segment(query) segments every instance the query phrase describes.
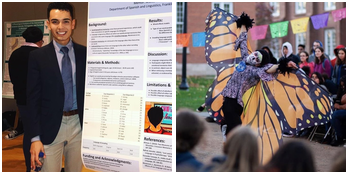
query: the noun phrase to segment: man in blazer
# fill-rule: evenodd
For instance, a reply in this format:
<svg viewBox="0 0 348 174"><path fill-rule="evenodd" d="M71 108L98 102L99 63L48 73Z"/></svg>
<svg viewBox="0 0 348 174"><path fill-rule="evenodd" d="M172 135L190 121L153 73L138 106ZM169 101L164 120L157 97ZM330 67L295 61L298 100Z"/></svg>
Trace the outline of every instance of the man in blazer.
<svg viewBox="0 0 348 174"><path fill-rule="evenodd" d="M31 167L35 170L35 163L42 164L38 159L39 152L45 152L44 163L42 167L42 172L57 172L61 171L62 161L62 156L64 153L65 161L65 171L70 172L80 172L82 168L81 147L84 95L86 60L86 47L73 42L71 37L72 31L75 27L75 20L73 17L73 8L69 3L59 2L55 2L48 5L47 14L48 19L47 24L53 36L53 41L40 49L30 52L29 61L27 85L27 102L30 109L29 118L31 122L30 126L31 146Z"/></svg>

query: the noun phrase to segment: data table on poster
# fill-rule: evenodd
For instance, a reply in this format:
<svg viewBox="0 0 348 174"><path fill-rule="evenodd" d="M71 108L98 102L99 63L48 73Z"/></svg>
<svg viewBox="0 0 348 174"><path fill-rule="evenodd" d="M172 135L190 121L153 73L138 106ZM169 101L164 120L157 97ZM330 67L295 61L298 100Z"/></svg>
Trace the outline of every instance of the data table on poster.
<svg viewBox="0 0 348 174"><path fill-rule="evenodd" d="M84 128L88 127L90 131L87 132L87 135L91 137L96 137L119 140L124 141L136 142L140 142L140 138L142 129L143 117L143 98L139 96L132 94L99 93L86 92L86 101L84 115Z"/></svg>
<svg viewBox="0 0 348 174"><path fill-rule="evenodd" d="M97 151L110 153L115 154L119 154L129 156L139 157L139 148L140 147L136 146L117 143L104 142L100 142L92 140L84 139L83 142L83 148L86 149L93 150Z"/></svg>

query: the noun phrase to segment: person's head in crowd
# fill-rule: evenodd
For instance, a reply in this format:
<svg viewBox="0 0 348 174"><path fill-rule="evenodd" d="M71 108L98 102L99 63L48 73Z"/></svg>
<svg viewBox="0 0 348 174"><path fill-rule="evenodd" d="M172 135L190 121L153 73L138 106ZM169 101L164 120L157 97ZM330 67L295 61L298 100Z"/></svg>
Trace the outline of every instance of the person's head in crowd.
<svg viewBox="0 0 348 174"><path fill-rule="evenodd" d="M315 47L315 64L318 64L323 62L325 58L324 51L325 50L321 47L317 47L316 49Z"/></svg>
<svg viewBox="0 0 348 174"><path fill-rule="evenodd" d="M256 133L248 126L237 126L227 135L227 139L225 144L223 148L223 152L227 157L225 162L215 168L214 171L219 172L251 172L256 171L259 164L259 153L257 137Z"/></svg>
<svg viewBox="0 0 348 174"><path fill-rule="evenodd" d="M345 95L346 91L346 75L343 75L340 79L340 88L339 86L340 89L339 90L343 92Z"/></svg>
<svg viewBox="0 0 348 174"><path fill-rule="evenodd" d="M28 27L22 34L22 35L26 42L33 43L35 43L38 47L42 47L43 43L44 43L43 38L43 33L41 29L37 27L33 26L32 27Z"/></svg>
<svg viewBox="0 0 348 174"><path fill-rule="evenodd" d="M298 47L298 53L302 53L300 52L305 51L305 45L301 44L299 44Z"/></svg>
<svg viewBox="0 0 348 174"><path fill-rule="evenodd" d="M284 58L288 58L293 52L293 50L292 46L289 42L285 42L284 44L283 42L282 49L282 54Z"/></svg>
<svg viewBox="0 0 348 174"><path fill-rule="evenodd" d="M314 160L313 155L310 148L305 143L307 142L303 141L297 140L293 140L285 143L281 146L268 163L264 166L262 170L265 172L315 172Z"/></svg>
<svg viewBox="0 0 348 174"><path fill-rule="evenodd" d="M72 34L72 32L75 28L75 20L73 14L73 8L70 3L64 2L53 2L48 5L47 12L47 17L48 19L47 24L48 28L51 32L54 40L59 44L62 45L67 45L70 40L70 38Z"/></svg>
<svg viewBox="0 0 348 174"><path fill-rule="evenodd" d="M308 62L309 55L308 52L304 51L301 51L299 54L300 58L302 63L307 62Z"/></svg>
<svg viewBox="0 0 348 174"><path fill-rule="evenodd" d="M315 52L315 48L319 47L323 47L323 45L321 41L319 40L315 40L313 43L312 48L313 54Z"/></svg>
<svg viewBox="0 0 348 174"><path fill-rule="evenodd" d="M331 170L329 171L334 172L346 172L346 148L343 148L339 151L338 152L334 157L332 161L333 161L331 166Z"/></svg>
<svg viewBox="0 0 348 174"><path fill-rule="evenodd" d="M310 73L310 67L308 66L303 66L302 69L306 74L308 77Z"/></svg>
<svg viewBox="0 0 348 174"><path fill-rule="evenodd" d="M274 64L278 63L277 62L277 60L274 56L272 52L268 46L263 46L261 49L265 50L269 55L270 59L270 62Z"/></svg>
<svg viewBox="0 0 348 174"><path fill-rule="evenodd" d="M206 130L207 129L206 124L203 119L202 119L192 111L188 109L181 109L177 112L176 121L176 152L178 153L182 153L187 152L193 150L195 146L199 143L203 136Z"/></svg>
<svg viewBox="0 0 348 174"><path fill-rule="evenodd" d="M312 80L319 84L324 84L324 81L322 75L318 72L313 72L311 78Z"/></svg>
<svg viewBox="0 0 348 174"><path fill-rule="evenodd" d="M336 56L337 58L336 65L341 65L346 64L346 50L345 48L341 48L337 50L337 54Z"/></svg>
<svg viewBox="0 0 348 174"><path fill-rule="evenodd" d="M329 79L330 79L327 73L324 72L321 74L324 80L324 82Z"/></svg>

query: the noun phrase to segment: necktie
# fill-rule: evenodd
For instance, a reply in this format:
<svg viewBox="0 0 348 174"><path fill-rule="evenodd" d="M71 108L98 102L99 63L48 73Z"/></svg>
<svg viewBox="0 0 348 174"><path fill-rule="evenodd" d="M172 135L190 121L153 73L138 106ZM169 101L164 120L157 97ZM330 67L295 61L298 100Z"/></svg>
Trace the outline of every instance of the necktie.
<svg viewBox="0 0 348 174"><path fill-rule="evenodd" d="M73 105L73 86L72 71L72 67L70 59L69 54L68 55L69 49L66 47L62 47L61 50L64 54L62 61L62 68L61 72L62 78L64 84L65 96L64 106L63 111L70 111Z"/></svg>

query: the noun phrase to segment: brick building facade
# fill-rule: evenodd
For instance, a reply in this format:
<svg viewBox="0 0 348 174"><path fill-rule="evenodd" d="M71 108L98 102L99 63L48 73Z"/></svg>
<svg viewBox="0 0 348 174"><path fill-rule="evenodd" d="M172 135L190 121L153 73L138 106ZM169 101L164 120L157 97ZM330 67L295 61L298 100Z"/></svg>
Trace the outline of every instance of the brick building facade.
<svg viewBox="0 0 348 174"><path fill-rule="evenodd" d="M331 50L339 44L346 45L346 18L334 23L331 13L332 10L340 9L346 7L346 2L264 2L268 6L274 6L275 10L272 12L276 15L273 18L273 22L287 21L304 17L308 17L326 12L330 12L328 23L327 27L316 30L313 27L311 20L309 20L307 32L297 35L292 32L290 21L289 23L288 34L286 37L272 39L271 47L276 57L281 57L280 49L283 42L290 42L293 46L294 53L297 53L297 44L304 44L306 47L306 51L310 52L311 47L314 40L321 40L323 43L325 52L331 56L334 54L326 51ZM204 32L205 26L205 20L214 5L219 3L203 2L187 2L187 33ZM204 47L193 47L191 39L189 45L187 48L187 75L196 75L215 74L214 70L208 66L207 67L204 52ZM240 15L244 11L257 21L256 14L256 2L225 2L220 4L220 8L228 6L233 10L230 12L236 15ZM177 74L180 74L182 58L182 48L177 48L176 60L177 64ZM253 50L259 49L263 45L258 45L258 41L249 40ZM330 5L330 8L325 8ZM302 8L299 13L299 8ZM269 27L267 32L270 32Z"/></svg>

